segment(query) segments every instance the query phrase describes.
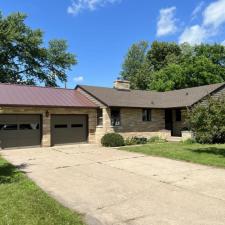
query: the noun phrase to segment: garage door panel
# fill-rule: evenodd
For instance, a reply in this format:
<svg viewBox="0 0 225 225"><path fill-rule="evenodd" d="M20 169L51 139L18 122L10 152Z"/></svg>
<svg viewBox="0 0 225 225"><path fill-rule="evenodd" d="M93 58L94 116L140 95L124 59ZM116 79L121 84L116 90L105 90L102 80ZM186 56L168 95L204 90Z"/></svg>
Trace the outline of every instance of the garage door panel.
<svg viewBox="0 0 225 225"><path fill-rule="evenodd" d="M87 116L85 115L52 115L51 129L52 137L52 144L59 144L70 143L83 142L87 141Z"/></svg>
<svg viewBox="0 0 225 225"><path fill-rule="evenodd" d="M41 123L40 116L41 115L0 115L0 136L1 146L4 148L19 147L40 145L41 140L40 121Z"/></svg>

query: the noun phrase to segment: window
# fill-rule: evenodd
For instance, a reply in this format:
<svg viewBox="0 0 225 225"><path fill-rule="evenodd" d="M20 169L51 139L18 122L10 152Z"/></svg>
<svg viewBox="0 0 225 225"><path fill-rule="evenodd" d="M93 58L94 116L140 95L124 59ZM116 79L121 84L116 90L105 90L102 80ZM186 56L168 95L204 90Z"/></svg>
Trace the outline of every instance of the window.
<svg viewBox="0 0 225 225"><path fill-rule="evenodd" d="M19 127L20 130L38 130L39 128L39 124L37 123L33 123L29 124L20 124Z"/></svg>
<svg viewBox="0 0 225 225"><path fill-rule="evenodd" d="M17 124L1 124L0 126L1 130L17 130Z"/></svg>
<svg viewBox="0 0 225 225"><path fill-rule="evenodd" d="M103 124L103 113L102 109L97 109L97 124L98 126L102 126Z"/></svg>
<svg viewBox="0 0 225 225"><path fill-rule="evenodd" d="M111 125L114 126L120 126L121 124L120 113L120 109L111 109Z"/></svg>
<svg viewBox="0 0 225 225"><path fill-rule="evenodd" d="M71 127L74 128L83 127L83 124L72 124Z"/></svg>
<svg viewBox="0 0 225 225"><path fill-rule="evenodd" d="M176 121L181 121L181 111L182 110L178 109L176 111Z"/></svg>
<svg viewBox="0 0 225 225"><path fill-rule="evenodd" d="M59 124L57 125L53 126L56 128L67 128L67 124Z"/></svg>
<svg viewBox="0 0 225 225"><path fill-rule="evenodd" d="M151 109L143 109L142 114L142 120L145 121L151 121Z"/></svg>

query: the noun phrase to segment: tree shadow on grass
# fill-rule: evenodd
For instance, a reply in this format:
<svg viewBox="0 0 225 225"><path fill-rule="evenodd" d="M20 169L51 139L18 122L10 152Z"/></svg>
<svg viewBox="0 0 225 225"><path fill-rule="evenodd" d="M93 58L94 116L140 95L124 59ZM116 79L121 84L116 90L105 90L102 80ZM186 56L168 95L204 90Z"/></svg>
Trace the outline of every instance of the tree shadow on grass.
<svg viewBox="0 0 225 225"><path fill-rule="evenodd" d="M26 165L24 164L22 164L16 167L12 165L11 164L6 162L2 165L0 165L0 185L3 184L17 182L19 179L19 173L18 169L22 169L26 167Z"/></svg>
<svg viewBox="0 0 225 225"><path fill-rule="evenodd" d="M204 147L206 148L192 149L187 149L192 152L202 154L200 153L205 153L209 154L216 155L220 156L225 157L225 148L209 147Z"/></svg>

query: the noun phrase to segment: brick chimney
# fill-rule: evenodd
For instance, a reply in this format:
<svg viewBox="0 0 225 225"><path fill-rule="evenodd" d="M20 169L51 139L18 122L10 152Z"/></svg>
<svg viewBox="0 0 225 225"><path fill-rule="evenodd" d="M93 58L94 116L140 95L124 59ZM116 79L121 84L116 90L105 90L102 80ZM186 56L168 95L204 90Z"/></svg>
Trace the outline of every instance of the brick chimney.
<svg viewBox="0 0 225 225"><path fill-rule="evenodd" d="M116 79L118 80L114 81L114 86L113 87L120 90L130 90L130 82L128 80Z"/></svg>

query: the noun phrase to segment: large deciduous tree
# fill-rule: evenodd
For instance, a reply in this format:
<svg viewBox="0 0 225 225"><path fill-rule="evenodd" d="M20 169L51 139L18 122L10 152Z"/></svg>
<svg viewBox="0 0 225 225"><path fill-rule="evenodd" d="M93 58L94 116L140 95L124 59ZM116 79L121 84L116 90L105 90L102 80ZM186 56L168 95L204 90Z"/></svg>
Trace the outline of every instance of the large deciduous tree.
<svg viewBox="0 0 225 225"><path fill-rule="evenodd" d="M75 55L67 52L67 44L65 40L52 40L48 42L48 47L44 47L43 38L43 33L40 29L33 30L25 24L26 15L21 13L14 13L4 18L0 11L0 82L7 83L34 84L41 83L47 86L57 86L57 81L66 82L67 78L66 71L72 68L70 67L77 63Z"/></svg>
<svg viewBox="0 0 225 225"><path fill-rule="evenodd" d="M148 43L145 41L140 41L139 43L135 44L132 45L128 51L127 55L125 57L124 62L122 66L121 76L122 78L130 81L131 83L131 88L136 89L146 89L148 84L146 83L140 82L143 77L146 81L149 70L149 68L146 61L146 55L148 48Z"/></svg>
<svg viewBox="0 0 225 225"><path fill-rule="evenodd" d="M192 46L187 43L179 45L175 43L161 42L154 41L150 48L140 48L140 43L133 45L129 50L124 62L121 74L123 78L130 80L131 84L131 88L136 89L164 91L204 85L221 82L225 81L225 47L218 44L208 45L210 44L204 44ZM141 52L143 54L137 54L137 52ZM137 55L142 55L141 59ZM148 46L146 42L144 46Z"/></svg>

